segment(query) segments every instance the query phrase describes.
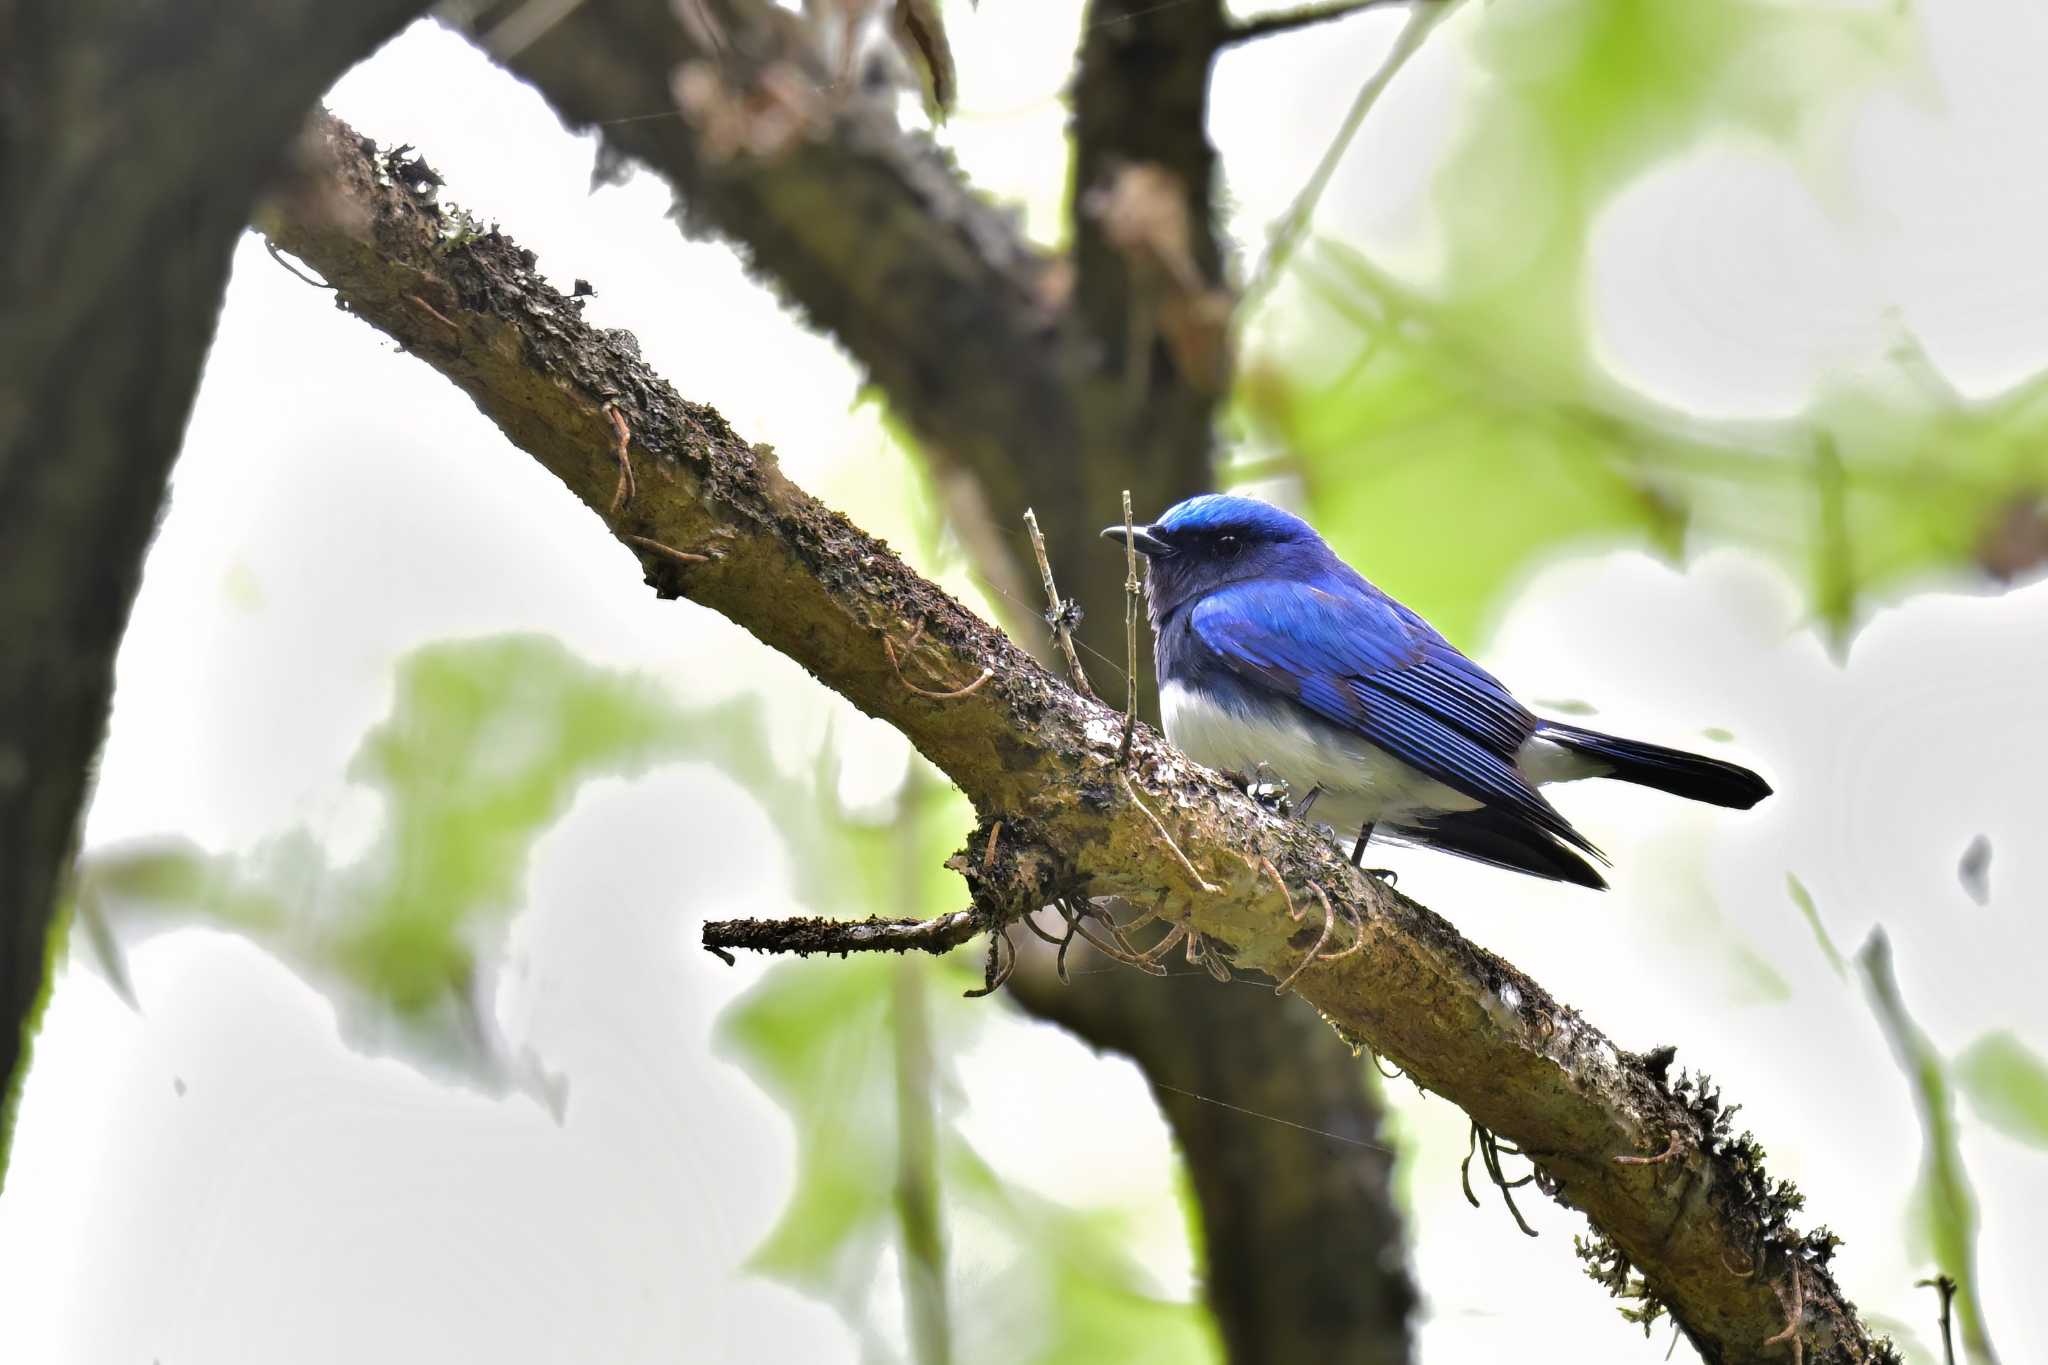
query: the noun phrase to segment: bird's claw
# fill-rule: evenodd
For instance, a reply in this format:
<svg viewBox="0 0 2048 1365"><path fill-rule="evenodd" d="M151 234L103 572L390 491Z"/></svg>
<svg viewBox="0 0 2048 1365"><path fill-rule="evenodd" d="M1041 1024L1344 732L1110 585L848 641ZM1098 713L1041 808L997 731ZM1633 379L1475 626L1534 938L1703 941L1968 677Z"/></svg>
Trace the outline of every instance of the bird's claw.
<svg viewBox="0 0 2048 1365"><path fill-rule="evenodd" d="M1289 813L1289 784L1277 774L1273 773L1263 762L1254 768L1250 777L1244 779L1240 789L1267 811L1284 816Z"/></svg>

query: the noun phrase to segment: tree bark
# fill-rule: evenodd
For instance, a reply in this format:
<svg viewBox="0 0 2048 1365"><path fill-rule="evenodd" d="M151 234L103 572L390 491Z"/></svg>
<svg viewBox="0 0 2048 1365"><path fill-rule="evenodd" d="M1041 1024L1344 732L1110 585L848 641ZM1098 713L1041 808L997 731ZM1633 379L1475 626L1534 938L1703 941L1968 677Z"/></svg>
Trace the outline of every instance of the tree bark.
<svg viewBox="0 0 2048 1365"><path fill-rule="evenodd" d="M349 65L425 7L424 0L266 0L261 5L195 0L8 0L0 5L0 243L5 243L5 305L0 311L0 964L0 1177L3 1181L8 1130L45 984L51 921L112 696L114 659L214 325L234 244L281 148L310 104Z"/></svg>
<svg viewBox="0 0 2048 1365"><path fill-rule="evenodd" d="M615 335L591 329L499 233L446 240L432 202L337 122L324 120L308 145L310 179L261 210L263 230L326 275L342 303L460 386L510 438L563 480L639 556L655 590L719 610L870 714L893 724L973 799L982 823L957 859L979 915L998 931L1057 896L1118 896L1151 909L1242 970L1290 982L1348 1041L1377 1050L1527 1156L1544 1190L1586 1214L1597 1233L1588 1251L1618 1291L1645 1294L1666 1307L1708 1361L1780 1360L1796 1340L1816 1362L1893 1359L1870 1338L1826 1268L1833 1239L1792 1229L1797 1193L1767 1179L1755 1140L1732 1134L1720 1097L1690 1077L1669 1078L1670 1053L1628 1054L1510 964L1466 941L1443 919L1353 870L1326 840L1268 813L1141 727L1124 763L1118 712L1079 695L865 534L788 482L769 452L748 445L711 409L683 400ZM621 476L621 450L635 462L633 485Z"/></svg>

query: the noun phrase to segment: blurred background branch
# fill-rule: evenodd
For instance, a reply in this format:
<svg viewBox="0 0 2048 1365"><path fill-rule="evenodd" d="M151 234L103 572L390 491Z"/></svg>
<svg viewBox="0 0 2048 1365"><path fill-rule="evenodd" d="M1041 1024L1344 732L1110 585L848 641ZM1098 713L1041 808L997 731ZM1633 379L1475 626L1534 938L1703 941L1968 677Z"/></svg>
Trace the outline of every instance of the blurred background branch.
<svg viewBox="0 0 2048 1365"><path fill-rule="evenodd" d="M30 3L0 10L0 241L6 241L7 308L0 324L0 938L0 1184L26 1057L52 960L51 925L111 700L114 661L213 331L233 247L255 198L304 113L341 72L425 8L425 0L373 0L340 6L313 0L139 10L125 3Z"/></svg>

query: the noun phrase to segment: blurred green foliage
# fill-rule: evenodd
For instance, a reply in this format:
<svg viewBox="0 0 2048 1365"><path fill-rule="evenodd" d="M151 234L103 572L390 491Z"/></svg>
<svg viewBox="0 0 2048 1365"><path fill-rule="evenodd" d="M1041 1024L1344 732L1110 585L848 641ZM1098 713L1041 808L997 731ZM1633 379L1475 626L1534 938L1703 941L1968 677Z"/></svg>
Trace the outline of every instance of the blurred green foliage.
<svg viewBox="0 0 2048 1365"><path fill-rule="evenodd" d="M2016 1141L2048 1149L2048 1064L2010 1032L1997 1032L1979 1039L1953 1062L1956 1085L1984 1121Z"/></svg>
<svg viewBox="0 0 2048 1365"><path fill-rule="evenodd" d="M1469 83L1456 138L1432 185L1438 264L1433 281L1400 280L1342 242L1342 226L1291 267L1308 294L1306 315L1263 320L1282 341L1271 357L1248 356L1234 400L1240 422L1280 459L1252 470L1298 476L1311 518L1367 573L1465 643L1474 643L1516 581L1550 554L1627 543L1675 555L1689 545L1738 542L1774 555L1809 584L1814 613L1841 646L1865 609L1865 599L1927 574L2009 569L1991 543L1999 526L2048 490L2048 381L2033 382L1988 403L1965 402L1905 336L1885 368L1836 382L1793 420L1709 422L1663 407L1620 383L1598 363L1585 306L1591 245L1601 213L1642 174L1722 137L1772 149L1802 169L1824 199L1840 180L1840 131L1854 103L1881 85L1911 89L1921 78L1918 26L1911 8L1802 5L1763 0L1533 0L1467 7L1432 42L1463 41L1480 78ZM1340 358L1337 365L1301 364L1304 355Z"/></svg>
<svg viewBox="0 0 2048 1365"><path fill-rule="evenodd" d="M532 1058L510 1058L496 1038L477 972L521 905L532 847L591 778L634 775L690 753L701 727L653 681L587 665L550 638L511 636L426 646L400 662L390 716L364 738L346 773L382 797L383 817L375 841L354 863L335 867L311 832L297 827L244 854L209 854L182 840L157 840L93 853L82 861L76 891L78 919L111 978L132 1000L110 924L132 931L196 921L240 932L335 999L346 1035L365 1050L397 1052L415 1064L493 1091L524 1090L560 1109L561 1091Z"/></svg>
<svg viewBox="0 0 2048 1365"><path fill-rule="evenodd" d="M1939 1052L1910 1015L1897 985L1890 942L1881 929L1875 930L1857 956L1873 1011L1912 1090L1924 1137L1922 1170L1910 1204L1910 1230L1915 1256L1930 1256L1939 1270L1957 1283L1956 1312L1963 1341L1973 1361L1995 1361L1979 1293L1976 1253L1979 1218L1976 1198L1963 1162L1948 1071Z"/></svg>
<svg viewBox="0 0 2048 1365"><path fill-rule="evenodd" d="M976 1295L955 1328L958 1358L997 1365L1077 1361L1198 1362L1220 1358L1213 1331L1201 1306L1162 1298L1126 1250L1127 1230L1115 1212L1067 1208L1005 1186L948 1120L959 1104L951 1079L991 1008L961 994L980 980L980 951L976 945L940 961L873 957L780 964L728 1012L720 1042L789 1111L798 1139L797 1185L789 1206L752 1261L757 1268L834 1304L866 1341L869 1358L886 1358L874 1312L885 1250L908 1257L900 1215L904 1181L929 1175L942 1199L944 1228L974 1230L976 1264L1000 1261L1001 1296ZM825 816L815 828L784 835L811 913L930 916L957 908L958 882L942 867L969 821L959 793L920 772L907 781L896 811L864 818L836 809L837 771L823 762L804 792L778 782L773 809L787 801ZM906 967L933 982L929 1055L906 1049L898 1011L913 1007L891 982ZM903 1092L906 1068L914 1072L908 1092L935 1110L919 1127L936 1135L905 1171L906 1114L890 1098Z"/></svg>
<svg viewBox="0 0 2048 1365"><path fill-rule="evenodd" d="M1846 977L1847 964L1821 919L1817 906L1809 890L1796 874L1787 872L1786 879L1788 892L1814 936L1818 947L1831 969L1838 978Z"/></svg>
<svg viewBox="0 0 2048 1365"><path fill-rule="evenodd" d="M120 941L136 934L195 922L244 934L331 997L351 1042L469 1085L531 1094L561 1112L562 1081L499 1039L489 1001L489 969L522 902L532 848L591 779L640 775L659 762L702 761L725 771L775 815L803 903L820 915L926 914L952 908L958 880L942 866L971 820L963 797L922 769L881 809L851 810L841 801L840 742L829 731L808 767L779 765L771 748L774 719L762 696L686 708L654 680L594 667L547 638L515 636L429 645L400 662L390 715L366 736L346 772L383 797L383 822L367 851L339 867L306 829L293 829L246 853L209 853L181 839L156 840L93 853L82 861L74 908L88 946L130 1001ZM950 1078L992 1007L959 998L980 974L975 952L941 962L874 957L793 963L769 971L724 1019L720 1041L749 1075L790 1112L799 1147L795 1194L751 1265L837 1306L877 1360L890 1354L873 1310L886 1251L905 1258L904 1182L924 1167L944 1222L976 1228L976 1264L1001 1263L1001 1306L978 1305L959 1328L964 1358L992 1362L1119 1361L1202 1362L1219 1354L1202 1308L1161 1297L1125 1249L1126 1229L1115 1212L1065 1208L1007 1187L944 1119L958 1106ZM941 985L925 1052L906 1049L896 1014L921 998L891 988L906 967ZM906 1065L920 1072L906 1096L931 1110L922 1116L891 1103ZM917 1119L932 1160L903 1150L904 1119ZM946 1276L941 1235L919 1249Z"/></svg>

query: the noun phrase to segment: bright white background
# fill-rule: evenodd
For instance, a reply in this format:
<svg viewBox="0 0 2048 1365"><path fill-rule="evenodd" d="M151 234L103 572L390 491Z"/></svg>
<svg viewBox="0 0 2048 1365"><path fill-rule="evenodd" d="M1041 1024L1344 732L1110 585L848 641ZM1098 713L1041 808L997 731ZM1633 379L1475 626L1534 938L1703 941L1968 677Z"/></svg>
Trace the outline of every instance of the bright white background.
<svg viewBox="0 0 2048 1365"><path fill-rule="evenodd" d="M500 1002L505 1028L571 1077L569 1116L447 1089L340 1045L329 1005L252 949L217 934L170 934L136 954L137 1014L83 966L62 975L39 1043L0 1216L0 1359L41 1362L852 1360L858 1346L829 1310L737 1269L787 1196L793 1140L780 1111L707 1043L715 1014L763 968L726 969L694 947L700 918L785 908L773 817L709 772L673 768L633 786L599 782L540 847L518 936L525 972ZM1622 552L1559 563L1525 584L1483 657L1527 697L1584 697L1614 729L1687 744L1722 726L1781 793L1749 816L1690 808L1627 788L1570 790L1565 808L1615 856L1614 892L1599 898L1415 854L1399 862L1408 888L1635 1048L1671 1041L1725 1084L1811 1210L1847 1239L1836 1269L1861 1306L1931 1336L1932 1303L1905 1248L1905 1197L1920 1151L1907 1089L1854 985L1833 977L1783 890L1787 871L1804 878L1845 952L1879 922L1892 934L1905 999L1945 1051L2005 1026L2048 1051L2039 964L2048 960L2048 804L2036 775L2048 767L2048 589L1921 595L1875 619L1840 666L1827 659L1790 583L1760 561L1723 550L1676 569ZM549 632L592 659L654 672L691 697L773 689L796 760L840 707L702 610L652 600L631 557L444 384L275 266L246 241L129 638L87 844L173 831L226 851L303 822L345 857L375 829L376 803L337 776L360 734L388 708L393 662L420 642L515 629ZM1932 68L1912 91L1876 93L1857 122L1845 182L1827 202L1754 147L1706 146L1628 192L1602 225L1592 287L1603 353L1617 374L1663 400L1719 416L1795 412L1830 370L1869 362L1903 315L1966 392L1989 393L2048 363L2046 20L2017 3L1927 7ZM558 280L591 279L594 321L633 329L654 365L782 454L794 476L869 521L859 488L892 452L844 357L791 322L721 246L680 240L653 179L587 194L592 148L462 42L422 25L345 79L332 104L373 137L420 143L463 204L515 232ZM1394 1085L1402 1130L1422 1144L1406 1174L1431 1365L1526 1355L1537 1332L1560 1360L1650 1362L1667 1346L1624 1325L1569 1254L1574 1218L1534 1199L1535 1242L1458 1193L1462 1116ZM1133 1209L1163 1287L1193 1292L1165 1133L1131 1068L1007 1017L984 1029L963 1125L1005 1177L1059 1197ZM974 177L1056 238L1064 157L1059 89L1076 42L1075 4L992 0L950 10L965 107L944 133ZM1215 120L1240 241L1257 245L1399 22L1386 14L1235 53L1218 73ZM1323 207L1320 222L1394 264L1428 265L1427 178L1473 72L1451 31L1433 41L1375 113ZM2048 1208L2048 1157L1993 1135L1963 1110L1964 1151L1983 1206L1980 1257L1989 1320L2008 1363L2048 1358L2039 1225ZM1989 907L1965 898L1954 865L1974 834L1994 843ZM894 737L844 718L882 787L902 770ZM1699 866L1711 903L1674 904L1660 868ZM1757 988L1760 957L1789 990Z"/></svg>

